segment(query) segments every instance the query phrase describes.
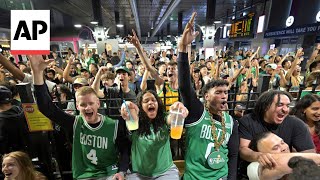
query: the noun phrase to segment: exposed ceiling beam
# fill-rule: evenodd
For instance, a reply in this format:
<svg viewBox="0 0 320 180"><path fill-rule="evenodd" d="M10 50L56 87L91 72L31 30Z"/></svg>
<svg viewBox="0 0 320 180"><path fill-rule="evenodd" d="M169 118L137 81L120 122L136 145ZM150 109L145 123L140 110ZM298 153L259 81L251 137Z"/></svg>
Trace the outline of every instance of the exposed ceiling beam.
<svg viewBox="0 0 320 180"><path fill-rule="evenodd" d="M136 31L139 37L141 37L141 32L139 19L137 7L136 0L130 0L130 4L131 8L135 21L136 27Z"/></svg>
<svg viewBox="0 0 320 180"><path fill-rule="evenodd" d="M180 2L182 0L172 0L172 1L167 9L167 10L164 15L163 15L161 19L153 31L151 37L154 37L159 30L162 26L163 24L166 20L171 14L175 9Z"/></svg>

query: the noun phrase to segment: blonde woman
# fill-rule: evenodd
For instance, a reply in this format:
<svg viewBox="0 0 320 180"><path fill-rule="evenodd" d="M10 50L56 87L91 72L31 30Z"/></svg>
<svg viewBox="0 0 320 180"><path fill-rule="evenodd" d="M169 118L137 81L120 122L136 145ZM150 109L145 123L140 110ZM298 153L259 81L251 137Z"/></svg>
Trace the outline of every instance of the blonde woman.
<svg viewBox="0 0 320 180"><path fill-rule="evenodd" d="M47 178L41 173L35 170L30 158L29 158L28 154L25 153L20 151L16 151L11 153L3 155L2 167L2 171L5 177L5 180L46 180Z"/></svg>

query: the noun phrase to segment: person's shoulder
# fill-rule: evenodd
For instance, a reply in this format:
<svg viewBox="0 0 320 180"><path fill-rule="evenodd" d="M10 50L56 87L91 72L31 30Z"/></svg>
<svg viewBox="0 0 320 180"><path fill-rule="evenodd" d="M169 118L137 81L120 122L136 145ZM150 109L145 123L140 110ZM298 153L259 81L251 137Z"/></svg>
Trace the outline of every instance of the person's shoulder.
<svg viewBox="0 0 320 180"><path fill-rule="evenodd" d="M298 126L305 125L305 124L302 120L297 117L293 115L289 115L285 118L284 123L284 124L293 126L297 126L298 124Z"/></svg>
<svg viewBox="0 0 320 180"><path fill-rule="evenodd" d="M254 115L253 113L249 113L249 114L244 115L239 121L246 123L252 123L257 121L257 120Z"/></svg>

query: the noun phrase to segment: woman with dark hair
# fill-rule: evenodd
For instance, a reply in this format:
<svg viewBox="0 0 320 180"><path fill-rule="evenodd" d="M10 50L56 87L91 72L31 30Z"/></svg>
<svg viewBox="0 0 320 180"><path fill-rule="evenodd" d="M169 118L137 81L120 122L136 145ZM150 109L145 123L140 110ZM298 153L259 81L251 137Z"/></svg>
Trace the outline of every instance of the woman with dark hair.
<svg viewBox="0 0 320 180"><path fill-rule="evenodd" d="M197 95L200 95L202 90L202 87L204 87L205 83L200 72L200 69L198 68L194 68L192 74L192 85L195 90Z"/></svg>
<svg viewBox="0 0 320 180"><path fill-rule="evenodd" d="M132 174L128 175L126 179L165 179L172 180L179 179L178 169L173 162L170 147L170 128L167 124L166 119L165 108L161 100L155 91L149 90L140 92L137 99L137 105L128 101L126 103L131 113L137 113L139 118L139 127L136 131L131 131L131 137L132 145L131 150ZM169 109L174 109L178 108L180 112L182 112L184 117L188 116L188 111L181 102L175 102ZM124 104L121 108L121 115L125 120L129 120L129 115Z"/></svg>
<svg viewBox="0 0 320 180"><path fill-rule="evenodd" d="M291 115L295 115L296 116L302 120L308 125L311 136L315 145L316 151L318 153L320 153L320 96L315 94L307 94L301 99L300 99L290 113Z"/></svg>

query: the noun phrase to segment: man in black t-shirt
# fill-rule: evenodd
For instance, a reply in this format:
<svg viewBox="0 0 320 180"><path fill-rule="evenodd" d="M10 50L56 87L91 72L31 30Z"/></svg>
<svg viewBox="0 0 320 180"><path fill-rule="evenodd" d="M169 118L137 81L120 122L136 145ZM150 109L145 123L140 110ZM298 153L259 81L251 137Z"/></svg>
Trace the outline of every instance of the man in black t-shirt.
<svg viewBox="0 0 320 180"><path fill-rule="evenodd" d="M284 91L271 90L262 94L257 101L255 108L253 113L246 115L239 121L240 149L240 155L241 159L250 162L256 161L263 165L263 166L274 167L276 163L272 157L267 153L256 152L250 149L249 145L254 136L263 132L270 131L275 134L282 138L284 142L288 144L290 149L294 148L297 152L315 152L313 143L310 134L306 125L299 119L293 116L288 116L289 110L289 105L291 102L291 98L290 94ZM241 169L244 167L240 167L242 172L247 169Z"/></svg>

